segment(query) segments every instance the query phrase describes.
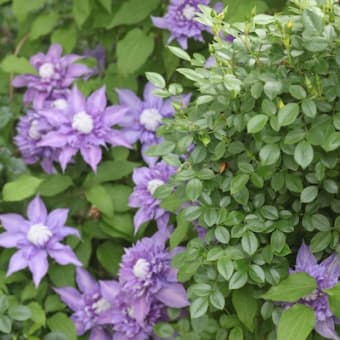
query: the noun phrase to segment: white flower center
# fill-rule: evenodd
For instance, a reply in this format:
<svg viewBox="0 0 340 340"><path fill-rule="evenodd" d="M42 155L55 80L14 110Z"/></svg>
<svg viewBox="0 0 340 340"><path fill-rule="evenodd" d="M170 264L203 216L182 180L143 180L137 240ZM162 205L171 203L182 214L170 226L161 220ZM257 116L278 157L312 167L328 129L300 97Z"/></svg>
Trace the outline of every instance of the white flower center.
<svg viewBox="0 0 340 340"><path fill-rule="evenodd" d="M40 132L39 131L39 122L37 120L33 120L31 123L30 128L29 126L28 134L31 139L36 140L40 138L41 136Z"/></svg>
<svg viewBox="0 0 340 340"><path fill-rule="evenodd" d="M51 238L52 234L48 227L42 224L35 224L33 225L32 225L27 233L27 239L33 244L37 246L42 246Z"/></svg>
<svg viewBox="0 0 340 340"><path fill-rule="evenodd" d="M66 109L68 105L66 100L62 99L58 99L56 100L52 103L52 107L59 110L64 110Z"/></svg>
<svg viewBox="0 0 340 340"><path fill-rule="evenodd" d="M146 109L141 113L140 120L141 124L143 124L146 129L151 131L155 131L159 126L161 124L162 118L162 117L158 110L154 109Z"/></svg>
<svg viewBox="0 0 340 340"><path fill-rule="evenodd" d="M149 272L150 268L150 264L145 259L141 258L142 259L138 259L133 268L133 272L136 277L141 279L145 279L147 276Z"/></svg>
<svg viewBox="0 0 340 340"><path fill-rule="evenodd" d="M74 115L72 123L72 128L80 132L80 133L87 134L91 132L93 128L93 121L92 117L88 114L86 112L82 111Z"/></svg>
<svg viewBox="0 0 340 340"><path fill-rule="evenodd" d="M108 301L102 298L101 299L94 303L92 306L95 310L95 312L99 314L108 310L109 308L110 310L111 305Z"/></svg>
<svg viewBox="0 0 340 340"><path fill-rule="evenodd" d="M54 68L53 64L49 63L45 63L39 67L39 74L42 78L47 79L45 78L50 78L54 73Z"/></svg>
<svg viewBox="0 0 340 340"><path fill-rule="evenodd" d="M164 184L164 181L163 181L159 179L153 179L148 182L147 187L148 191L153 195L157 188Z"/></svg>
<svg viewBox="0 0 340 340"><path fill-rule="evenodd" d="M127 313L130 318L135 319L135 315L133 306L131 306L127 308Z"/></svg>
<svg viewBox="0 0 340 340"><path fill-rule="evenodd" d="M188 20L192 20L195 17L196 13L196 9L192 6L188 4L183 8L182 14L183 12L183 16Z"/></svg>

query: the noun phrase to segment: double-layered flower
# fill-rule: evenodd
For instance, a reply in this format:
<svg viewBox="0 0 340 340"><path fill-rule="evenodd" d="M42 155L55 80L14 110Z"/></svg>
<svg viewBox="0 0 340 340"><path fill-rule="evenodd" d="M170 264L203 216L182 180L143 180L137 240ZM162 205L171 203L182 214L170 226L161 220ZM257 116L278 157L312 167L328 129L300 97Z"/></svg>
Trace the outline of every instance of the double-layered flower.
<svg viewBox="0 0 340 340"><path fill-rule="evenodd" d="M91 70L85 65L78 63L83 57L73 54L62 56L62 47L58 44L52 44L47 53L48 54L38 53L30 58L30 62L37 72L37 74L26 74L15 77L12 83L13 87L26 87L27 89L24 96L24 103L26 104L33 103L34 109L39 109L43 107L45 100L51 100L60 98L60 96L65 96L69 87L75 79L91 74Z"/></svg>
<svg viewBox="0 0 340 340"><path fill-rule="evenodd" d="M170 31L169 43L175 39L183 49L187 49L188 45L188 39L192 38L199 41L204 41L202 34L203 31L208 31L207 27L195 20L196 15L200 12L199 5L208 5L211 0L170 0L167 12L164 17L152 17L153 23L156 27Z"/></svg>
<svg viewBox="0 0 340 340"><path fill-rule="evenodd" d="M32 272L35 285L38 286L41 280L46 274L48 270L48 256L54 259L58 264L63 265L72 264L78 266L82 265L70 247L60 242L67 236L72 235L80 237L78 230L64 225L68 215L68 209L55 209L48 214L47 210L42 200L38 196L29 203L27 214L28 220L17 214L4 214L0 215L0 220L2 225L6 231L0 234L0 246L6 248L16 248L18 249L10 259L7 275L14 273L27 267Z"/></svg>
<svg viewBox="0 0 340 340"><path fill-rule="evenodd" d="M104 86L94 92L86 99L75 86L67 97L67 98L65 107L62 111L53 107L41 110L39 114L43 116L49 124L53 127L51 131L43 135L40 141L37 145L40 147L48 147L52 148L58 152L58 159L64 171L68 164L77 153L79 151L87 164L95 171L102 157L102 147L107 145L131 147L119 130L111 128L117 124L126 110L116 106L107 107L107 100Z"/></svg>
<svg viewBox="0 0 340 340"><path fill-rule="evenodd" d="M135 231L137 232L141 225L147 221L154 220L157 222L159 228L165 227L168 223L169 215L165 210L160 207L160 201L153 196L156 189L162 185L167 183L171 175L172 175L176 172L175 168L163 162L161 162L149 168L143 167L134 169L133 175L133 179L135 186L133 193L129 197L129 207L139 208L134 217L134 221Z"/></svg>
<svg viewBox="0 0 340 340"><path fill-rule="evenodd" d="M156 88L151 83L147 83L144 89L144 100L142 100L135 95L132 91L125 89L120 89L116 90L119 98L119 102L121 106L126 108L127 110L123 118L119 123L126 139L132 144L138 141L142 144L142 156L146 163L151 166L155 164L158 159L155 157L150 157L145 154L146 149L151 145L160 143L161 138L156 135L157 128L161 126L164 118L171 118L175 112L173 105L174 102L178 102L183 106L187 106L190 100L191 95L187 95L180 97L173 97L166 100L154 95L152 91Z"/></svg>
<svg viewBox="0 0 340 340"><path fill-rule="evenodd" d="M91 330L89 340L111 340L110 332L102 325L106 323L106 312L112 308L111 302L104 297L106 291L109 291L109 295L117 292L118 284L116 281L105 281L98 283L93 278L85 269L77 268L76 275L76 280L79 290L72 287L55 288L54 290L58 293L64 303L68 305L73 312L71 318L76 326L77 334L80 336Z"/></svg>
<svg viewBox="0 0 340 340"><path fill-rule="evenodd" d="M336 334L335 327L335 322L339 322L340 320L336 319L330 309L327 293L323 290L333 287L339 283L340 273L340 260L339 256L335 254L330 256L318 264L316 259L307 246L303 243L300 248L297 255L295 270L290 272L305 272L316 280L317 286L316 290L310 295L303 298L298 302L306 305L314 310L316 322L315 329L320 335L328 339L340 340L340 337Z"/></svg>

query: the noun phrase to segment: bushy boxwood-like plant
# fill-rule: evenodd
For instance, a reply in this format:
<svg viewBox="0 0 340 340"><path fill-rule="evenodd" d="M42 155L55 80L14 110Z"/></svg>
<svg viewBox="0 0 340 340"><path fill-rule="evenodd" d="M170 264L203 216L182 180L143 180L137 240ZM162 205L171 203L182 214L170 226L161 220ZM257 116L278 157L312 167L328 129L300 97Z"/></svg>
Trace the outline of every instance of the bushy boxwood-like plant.
<svg viewBox="0 0 340 340"><path fill-rule="evenodd" d="M187 110L183 110L159 129L166 142L149 150L150 155L163 154L165 160L180 168L171 183L158 189L154 194L162 200L162 207L177 212L177 226L170 240L172 246L189 239L185 252L177 255L173 262L179 269L179 279L187 284L191 302L190 311L191 324L183 319L177 325L182 338L222 339L257 339L317 339L324 338L339 339L333 324L340 315L339 305L339 257L340 208L339 191L340 169L340 78L340 7L334 1L291 1L288 14L273 15L256 15L248 22L232 24L223 21L223 14L215 15L205 7L199 21L209 24L216 37L210 48L211 56L208 61L200 54L191 55L180 49L175 53L191 65L177 70L195 83L197 97ZM192 224L197 226L204 236L191 239ZM184 161L180 157L190 146L192 151ZM167 89L158 89L159 94L167 96ZM234 36L233 42L224 37Z"/></svg>

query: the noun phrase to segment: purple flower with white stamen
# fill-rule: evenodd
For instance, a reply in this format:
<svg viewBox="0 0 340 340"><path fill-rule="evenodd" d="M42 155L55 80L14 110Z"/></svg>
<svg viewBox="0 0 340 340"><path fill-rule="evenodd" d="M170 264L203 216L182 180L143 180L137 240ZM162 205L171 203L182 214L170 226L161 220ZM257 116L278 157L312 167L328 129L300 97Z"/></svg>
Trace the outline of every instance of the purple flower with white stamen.
<svg viewBox="0 0 340 340"><path fill-rule="evenodd" d="M54 288L64 303L68 305L73 312L71 318L76 327L77 333L80 336L91 330L89 340L111 340L112 336L103 325L105 323L106 312L112 308L111 302L104 298L101 285L95 281L91 275L85 270L81 268L77 268L76 275L76 280L79 290L72 287ZM111 288L114 292L118 287L118 283L114 281L104 281L106 289Z"/></svg>
<svg viewBox="0 0 340 340"><path fill-rule="evenodd" d="M189 304L184 287L177 282L177 270L171 267L171 259L174 254L169 252L166 248L166 242L170 234L167 229L162 229L151 237L146 237L136 243L133 247L126 249L121 262L119 276L119 281L123 291L130 295L134 300L134 314L136 319L140 321L144 319L151 307L149 300L155 300L169 307L178 308L183 308Z"/></svg>
<svg viewBox="0 0 340 340"><path fill-rule="evenodd" d="M151 166L157 162L158 158L146 156L145 151L149 146L160 143L161 139L156 134L157 128L162 125L163 119L173 117L175 110L172 104L175 102L180 102L183 106L187 106L190 100L191 95L187 95L180 97L174 97L164 100L152 93L155 88L151 83L147 83L144 90L144 99L143 101L135 95L132 91L125 89L117 89L120 105L129 109L119 123L127 140L132 144L139 140L142 145L142 155L147 164Z"/></svg>
<svg viewBox="0 0 340 340"><path fill-rule="evenodd" d="M42 168L48 173L52 173L55 171L52 163L58 159L58 153L52 147L44 147L38 146L42 136L52 130L52 126L47 121L44 117L33 111L28 111L28 113L20 118L16 128L17 130L17 134L14 139L22 155L24 162L28 164L33 164L40 161Z"/></svg>
<svg viewBox="0 0 340 340"><path fill-rule="evenodd" d="M169 43L175 39L183 49L187 49L188 45L188 39L192 38L199 41L204 41L202 34L203 31L209 31L208 27L198 22L195 18L198 13L200 13L199 5L208 5L211 0L170 0L167 12L164 17L152 17L153 24L157 27L162 29L166 29L170 31Z"/></svg>
<svg viewBox="0 0 340 340"><path fill-rule="evenodd" d="M85 76L91 73L91 70L85 65L75 63L83 57L73 54L62 56L62 47L58 44L52 44L46 55L42 53L39 53L31 57L30 62L37 72L37 75L31 74L26 74L15 77L11 84L15 87L27 87L24 97L24 102L26 105L32 102L35 109L41 109L46 99L52 100L64 96L67 91L67 89L73 82L77 78Z"/></svg>
<svg viewBox="0 0 340 340"><path fill-rule="evenodd" d="M320 335L328 339L340 340L340 337L336 334L335 327L335 322L340 321L335 318L330 309L327 295L323 290L334 287L335 285L339 283L340 273L340 260L339 256L335 254L330 256L318 264L316 259L310 251L308 247L303 243L300 248L297 255L295 270L292 270L291 273L300 272L305 272L316 280L317 286L316 290L312 294L301 299L298 302L306 305L314 310L316 322L315 329Z"/></svg>
<svg viewBox="0 0 340 340"><path fill-rule="evenodd" d="M141 225L146 222L151 220L155 220L160 228L167 225L169 219L169 215L165 210L160 207L160 201L153 196L154 193L159 186L167 183L171 175L172 175L176 172L175 168L165 163L161 162L149 168L145 167L134 169L133 175L133 179L135 186L133 193L129 197L129 207L139 208L134 217L135 232L137 232Z"/></svg>
<svg viewBox="0 0 340 340"><path fill-rule="evenodd" d="M107 107L107 100L104 86L94 92L86 99L75 86L74 86L67 99L67 105L63 111L53 108L41 110L39 113L47 119L48 123L55 128L43 136L37 146L44 147L51 147L60 150L58 159L64 171L67 165L75 154L79 151L87 164L95 171L102 157L102 152L101 147L106 145L131 147L124 137L121 131L112 128L112 126L117 124L126 111L126 109L116 106Z"/></svg>
<svg viewBox="0 0 340 340"><path fill-rule="evenodd" d="M66 236L71 235L80 237L78 230L64 225L68 215L68 209L55 209L48 214L47 210L42 200L37 196L29 203L27 212L28 220L17 214L4 214L0 215L0 221L6 231L0 234L0 246L6 248L18 248L17 252L11 257L7 274L8 275L28 267L33 275L33 281L37 287L41 280L46 274L48 270L48 256L52 257L58 264L63 265L72 264L78 266L82 265L70 247L62 244L61 242Z"/></svg>

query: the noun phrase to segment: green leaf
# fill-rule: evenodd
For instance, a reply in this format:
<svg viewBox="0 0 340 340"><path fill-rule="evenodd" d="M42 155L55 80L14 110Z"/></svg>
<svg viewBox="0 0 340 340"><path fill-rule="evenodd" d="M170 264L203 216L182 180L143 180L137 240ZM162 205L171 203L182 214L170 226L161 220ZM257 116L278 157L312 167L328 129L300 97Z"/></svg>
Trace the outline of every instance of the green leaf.
<svg viewBox="0 0 340 340"><path fill-rule="evenodd" d="M149 81L150 82L154 85L159 88L165 88L166 84L165 79L160 74L153 72L146 72L146 77Z"/></svg>
<svg viewBox="0 0 340 340"><path fill-rule="evenodd" d="M328 289L325 289L325 291L328 295L328 299L330 306L331 310L336 317L339 318L340 318L340 282L333 287Z"/></svg>
<svg viewBox="0 0 340 340"><path fill-rule="evenodd" d="M77 31L74 25L70 26L64 26L55 30L54 31L51 37L51 41L53 44L58 43L63 47L63 50L65 54L69 53L73 50L76 45L77 39Z"/></svg>
<svg viewBox="0 0 340 340"><path fill-rule="evenodd" d="M10 318L8 316L4 315L0 315L0 333L10 334L12 327L12 322Z"/></svg>
<svg viewBox="0 0 340 340"><path fill-rule="evenodd" d="M198 297L191 303L190 308L190 314L192 319L194 319L198 318L202 316L207 312L209 304L208 302L208 298L206 297Z"/></svg>
<svg viewBox="0 0 340 340"><path fill-rule="evenodd" d="M271 165L275 163L279 160L280 156L280 149L279 145L275 144L268 144L264 146L261 149L259 154L261 162L264 165Z"/></svg>
<svg viewBox="0 0 340 340"><path fill-rule="evenodd" d="M238 290L233 291L232 296L232 302L235 309L238 317L240 320L246 327L249 331L254 332L254 323L258 308L257 300L254 297L252 291L249 287L245 287Z"/></svg>
<svg viewBox="0 0 340 340"><path fill-rule="evenodd" d="M197 200L201 194L203 187L203 186L202 182L198 179L191 179L187 184L185 190L187 197L191 200Z"/></svg>
<svg viewBox="0 0 340 340"><path fill-rule="evenodd" d="M35 40L42 36L44 36L50 33L56 25L59 17L58 13L52 11L47 14L43 14L37 17L34 21L31 28L30 37L31 40Z"/></svg>
<svg viewBox="0 0 340 340"><path fill-rule="evenodd" d="M1 69L5 72L10 73L27 74L35 74L37 73L36 69L32 66L28 60L22 57L17 57L13 55L8 55L2 60L1 65Z"/></svg>
<svg viewBox="0 0 340 340"><path fill-rule="evenodd" d="M289 93L296 99L300 100L304 99L307 95L307 94L303 87L299 85L290 85L289 88Z"/></svg>
<svg viewBox="0 0 340 340"><path fill-rule="evenodd" d="M31 319L36 323L39 325L44 326L46 321L46 317L44 309L43 309L39 303L35 302L31 302L28 306L31 311Z"/></svg>
<svg viewBox="0 0 340 340"><path fill-rule="evenodd" d="M99 0L100 3L106 11L110 14L111 14L112 10L112 0Z"/></svg>
<svg viewBox="0 0 340 340"><path fill-rule="evenodd" d="M9 308L8 313L11 319L18 321L24 321L29 319L32 315L30 308L27 307L22 305L19 305Z"/></svg>
<svg viewBox="0 0 340 340"><path fill-rule="evenodd" d="M59 332L63 333L68 336L68 340L75 340L77 339L77 335L75 327L73 323L66 315L62 313L58 313L53 315L53 316L48 318L47 323L48 326L52 331Z"/></svg>
<svg viewBox="0 0 340 340"><path fill-rule="evenodd" d="M123 248L119 245L111 241L107 241L103 243L97 248L96 254L97 258L100 263L110 274L115 275L117 274L123 253Z"/></svg>
<svg viewBox="0 0 340 340"><path fill-rule="evenodd" d="M168 49L175 55L179 58L187 61L191 61L191 57L190 56L187 52L180 48L175 46L168 46Z"/></svg>
<svg viewBox="0 0 340 340"><path fill-rule="evenodd" d="M256 251L258 247L258 240L256 236L253 232L249 231L248 231L244 233L241 240L241 244L244 251L249 255L253 255Z"/></svg>
<svg viewBox="0 0 340 340"><path fill-rule="evenodd" d="M129 25L137 23L145 19L153 10L157 8L159 4L159 0L150 0L146 1L132 0L126 0L120 3L123 3L114 16L112 22L106 27L110 29L117 26L124 24L125 25Z"/></svg>
<svg viewBox="0 0 340 340"><path fill-rule="evenodd" d="M308 186L302 191L300 197L300 201L303 203L309 203L313 201L314 201L318 194L318 187L316 186Z"/></svg>
<svg viewBox="0 0 340 340"><path fill-rule="evenodd" d="M297 163L298 164L304 169L306 169L311 163L313 161L314 153L313 147L308 143L304 141L301 141L296 147L294 153L294 158Z"/></svg>
<svg viewBox="0 0 340 340"><path fill-rule="evenodd" d="M177 220L177 224L175 229L171 235L170 240L170 248L173 249L181 243L186 237L189 231L192 227L192 224L185 220L183 211L181 213L177 215L176 220Z"/></svg>
<svg viewBox="0 0 340 340"><path fill-rule="evenodd" d="M8 307L8 297L5 295L1 295L0 298L0 315L4 314Z"/></svg>
<svg viewBox="0 0 340 340"><path fill-rule="evenodd" d="M175 331L173 327L169 324L164 322L158 322L154 327L154 331L155 335L163 339L166 339L172 337Z"/></svg>
<svg viewBox="0 0 340 340"><path fill-rule="evenodd" d="M113 207L115 212L125 212L129 210L130 209L128 205L128 199L132 191L132 190L129 186L117 184L118 185L105 185L105 187L106 191L110 194L112 202L113 202Z"/></svg>
<svg viewBox="0 0 340 340"><path fill-rule="evenodd" d="M331 241L332 237L332 235L330 231L320 231L314 235L310 242L310 250L313 252L319 252L325 250L329 245Z"/></svg>
<svg viewBox="0 0 340 340"><path fill-rule="evenodd" d="M88 201L90 202L103 213L108 216L108 217L113 216L114 211L113 208L113 203L109 194L106 189L102 186L98 185L86 190L85 194Z"/></svg>
<svg viewBox="0 0 340 340"><path fill-rule="evenodd" d="M307 117L311 118L313 118L316 116L317 112L317 108L315 102L311 99L307 99L303 101L302 104L301 109L302 107L302 111Z"/></svg>
<svg viewBox="0 0 340 340"><path fill-rule="evenodd" d="M278 340L305 340L308 336L314 327L315 323L315 318L313 310L301 304L297 304L283 312L279 321L278 328Z"/></svg>
<svg viewBox="0 0 340 340"><path fill-rule="evenodd" d="M228 340L243 340L244 338L244 336L242 328L238 327L236 327L232 329L229 335Z"/></svg>
<svg viewBox="0 0 340 340"><path fill-rule="evenodd" d="M146 35L140 28L135 28L127 33L124 38L117 43L117 60L119 72L123 74L130 74L138 70L146 61L152 52L154 48L154 40L152 35Z"/></svg>
<svg viewBox="0 0 340 340"><path fill-rule="evenodd" d="M249 180L249 175L247 174L241 174L234 177L233 178L231 182L230 190L231 194L234 194L240 191L245 187Z"/></svg>
<svg viewBox="0 0 340 340"><path fill-rule="evenodd" d="M230 290L234 290L242 288L247 282L248 278L248 276L246 272L235 272L230 279L229 284L229 288Z"/></svg>
<svg viewBox="0 0 340 340"><path fill-rule="evenodd" d="M324 143L322 143L322 146L324 150L328 152L333 151L339 148L340 148L340 130L329 135Z"/></svg>
<svg viewBox="0 0 340 340"><path fill-rule="evenodd" d="M291 274L288 278L283 280L276 286L271 287L262 297L262 298L275 301L295 302L301 298L308 295L313 293L317 286L315 279L310 276L304 272L297 273Z"/></svg>
<svg viewBox="0 0 340 340"><path fill-rule="evenodd" d="M75 20L78 26L81 27L85 22L89 16L91 12L91 4L90 0L73 0L73 5L72 12Z"/></svg>
<svg viewBox="0 0 340 340"><path fill-rule="evenodd" d="M223 309L225 305L225 298L223 294L219 290L215 289L213 293L210 295L209 300L212 306L219 310L223 310Z"/></svg>
<svg viewBox="0 0 340 340"><path fill-rule="evenodd" d="M44 5L45 1L46 0L29 0L31 1L23 0L13 0L12 7L13 12L16 17L17 17L19 21L24 21L30 13L39 9Z"/></svg>
<svg viewBox="0 0 340 340"><path fill-rule="evenodd" d="M40 184L40 185L38 189L39 193L43 196L49 197L54 196L65 191L68 188L73 185L72 179L68 176L64 175L52 175L48 177Z"/></svg>
<svg viewBox="0 0 340 340"><path fill-rule="evenodd" d="M268 120L268 116L261 114L260 114L253 117L248 121L247 128L248 133L257 133L261 131L265 126Z"/></svg>
<svg viewBox="0 0 340 340"><path fill-rule="evenodd" d="M264 91L267 96L270 100L272 100L278 96L282 91L282 83L279 81L267 81L264 86Z"/></svg>
<svg viewBox="0 0 340 340"><path fill-rule="evenodd" d="M303 13L302 17L302 21L304 25L305 32L312 35L321 35L324 26L323 21L323 14L320 8L314 7L312 8L306 8Z"/></svg>
<svg viewBox="0 0 340 340"><path fill-rule="evenodd" d="M227 228L220 226L215 229L215 237L219 242L224 244L228 244L230 239L230 234Z"/></svg>
<svg viewBox="0 0 340 340"><path fill-rule="evenodd" d="M28 198L34 195L37 191L39 186L43 180L32 176L27 175L23 175L18 178L14 181L5 184L3 188L3 201L20 201L24 199Z"/></svg>
<svg viewBox="0 0 340 340"><path fill-rule="evenodd" d="M286 177L286 185L289 190L293 192L299 193L303 190L303 186L301 178L298 175L294 174L287 174Z"/></svg>
<svg viewBox="0 0 340 340"><path fill-rule="evenodd" d="M280 127L285 126L291 125L296 119L299 113L299 105L295 103L290 103L286 105L281 109L279 110L278 115L278 123Z"/></svg>
<svg viewBox="0 0 340 340"><path fill-rule="evenodd" d="M232 275L234 270L234 266L232 261L230 258L226 257L222 257L218 259L217 264L217 269L220 275L228 282Z"/></svg>

